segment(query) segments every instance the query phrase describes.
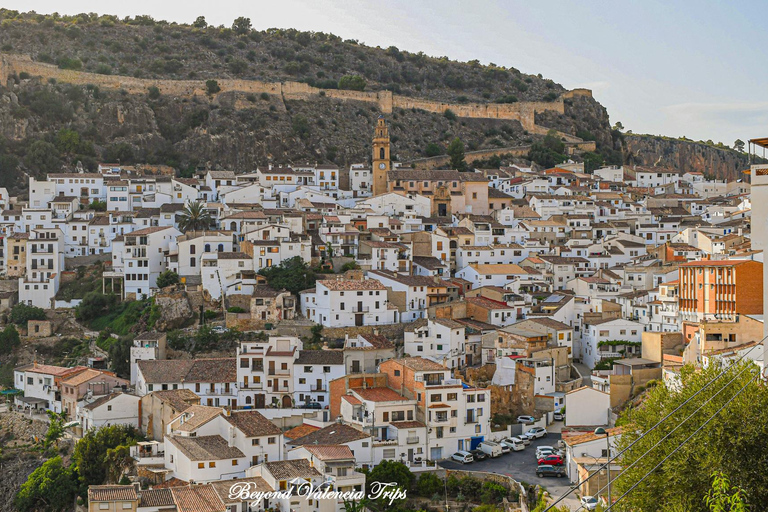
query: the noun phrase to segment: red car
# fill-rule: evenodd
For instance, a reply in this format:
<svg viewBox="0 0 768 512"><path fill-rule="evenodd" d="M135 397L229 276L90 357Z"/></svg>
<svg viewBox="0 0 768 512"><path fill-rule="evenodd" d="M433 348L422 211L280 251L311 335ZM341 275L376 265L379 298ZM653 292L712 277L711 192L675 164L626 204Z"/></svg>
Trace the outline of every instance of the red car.
<svg viewBox="0 0 768 512"><path fill-rule="evenodd" d="M564 465L564 459L559 455L549 455L549 456L538 459L538 465L546 465L559 466Z"/></svg>

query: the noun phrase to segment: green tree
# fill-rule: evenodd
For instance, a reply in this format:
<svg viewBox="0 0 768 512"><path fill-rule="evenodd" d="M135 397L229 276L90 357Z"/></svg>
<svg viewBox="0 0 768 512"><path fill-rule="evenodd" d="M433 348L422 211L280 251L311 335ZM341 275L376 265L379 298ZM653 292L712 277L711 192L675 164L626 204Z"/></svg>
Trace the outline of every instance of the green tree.
<svg viewBox="0 0 768 512"><path fill-rule="evenodd" d="M741 139L737 139L734 143L733 147L736 151L743 152L744 152L745 144Z"/></svg>
<svg viewBox="0 0 768 512"><path fill-rule="evenodd" d="M104 294L99 291L93 291L85 295L85 296L75 309L75 317L79 320L86 322L96 319L107 313L116 306L118 299L115 294Z"/></svg>
<svg viewBox="0 0 768 512"><path fill-rule="evenodd" d="M81 141L80 135L77 131L65 128L60 130L57 132L55 142L56 149L60 152L71 156L80 152L82 142Z"/></svg>
<svg viewBox="0 0 768 512"><path fill-rule="evenodd" d="M732 487L728 478L724 473L717 471L713 476L712 486L705 499L705 501L711 512L748 512L749 508L741 488Z"/></svg>
<svg viewBox="0 0 768 512"><path fill-rule="evenodd" d="M148 89L148 98L152 100L156 100L160 98L161 94L161 92L159 88L155 86L149 86Z"/></svg>
<svg viewBox="0 0 768 512"><path fill-rule="evenodd" d="M21 512L30 512L42 510L57 512L71 509L77 490L77 478L70 467L64 467L60 455L50 459L34 470L15 496L14 504L16 509Z"/></svg>
<svg viewBox="0 0 768 512"><path fill-rule="evenodd" d="M31 144L24 158L25 165L33 170L41 172L55 172L61 164L59 153L55 145L49 142L41 140L37 140Z"/></svg>
<svg viewBox="0 0 768 512"><path fill-rule="evenodd" d="M542 141L534 143L531 147L528 157L531 160L546 168L552 168L568 159L565 154L565 145L560 139L556 131L551 130Z"/></svg>
<svg viewBox="0 0 768 512"><path fill-rule="evenodd" d="M438 156L444 153L443 148L439 145L435 143L429 143L426 147L425 152L426 156L431 157Z"/></svg>
<svg viewBox="0 0 768 512"><path fill-rule="evenodd" d="M595 170L601 168L604 164L603 158L600 154L593 152L586 152L582 155L584 160L584 169L586 173L591 173Z"/></svg>
<svg viewBox="0 0 768 512"><path fill-rule="evenodd" d="M124 336L114 341L109 347L108 351L111 369L119 376L125 378L130 378L130 351L132 344L130 337Z"/></svg>
<svg viewBox="0 0 768 512"><path fill-rule="evenodd" d="M219 92L220 92L221 89L217 81L212 79L210 79L206 81L206 91L209 96L211 96Z"/></svg>
<svg viewBox="0 0 768 512"><path fill-rule="evenodd" d="M135 158L133 147L129 143L121 142L109 146L105 151L103 157L107 162L115 162L124 164L133 162Z"/></svg>
<svg viewBox="0 0 768 512"><path fill-rule="evenodd" d="M750 503L768 503L768 473L756 469L755 461L764 459L768 450L764 441L768 433L768 423L764 418L768 405L768 388L754 377L760 372L750 360L724 367L714 361L706 368L698 370L688 366L681 368L679 390L659 385L646 392L641 406L625 411L620 418L620 423L631 425L617 440L617 449L622 450L638 440L622 457L621 463L624 468L613 484L613 496L619 496L649 474L621 503L621 509L640 512L664 510L684 510L690 512L702 512L710 510L705 499L711 489L713 471L731 481L738 481L741 495L749 498ZM645 437L639 437L671 412L670 417ZM697 431L710 417L714 418L701 430ZM722 376L714 380L721 371ZM658 447L651 449L658 442Z"/></svg>
<svg viewBox="0 0 768 512"><path fill-rule="evenodd" d="M285 289L295 295L301 291L315 286L316 276L314 272L308 266L301 257L298 256L285 260L278 266L267 267L260 270L259 274L265 277L270 287L277 290Z"/></svg>
<svg viewBox="0 0 768 512"><path fill-rule="evenodd" d="M294 133L303 139L307 138L310 132L308 119L302 115L297 115L292 117L292 129Z"/></svg>
<svg viewBox="0 0 768 512"><path fill-rule="evenodd" d="M445 485L442 479L433 473L431 472L424 472L419 477L416 486L418 494L424 497L430 497L435 494L443 491Z"/></svg>
<svg viewBox="0 0 768 512"><path fill-rule="evenodd" d="M97 430L89 430L76 445L72 458L83 487L90 485L100 485L106 482L109 471L107 455L107 451L122 445L130 446L142 438L137 430L132 425L111 425L102 427Z"/></svg>
<svg viewBox="0 0 768 512"><path fill-rule="evenodd" d="M184 232L202 230L210 228L212 221L210 213L205 208L205 203L197 201L187 203L179 217L179 228Z"/></svg>
<svg viewBox="0 0 768 512"><path fill-rule="evenodd" d="M619 121L617 121L613 127L613 130L622 131L624 130L624 128L623 124Z"/></svg>
<svg viewBox="0 0 768 512"><path fill-rule="evenodd" d="M465 160L465 147L460 138L455 137L447 147L447 153L450 158L450 167L460 171L465 171L467 168L467 164Z"/></svg>
<svg viewBox="0 0 768 512"><path fill-rule="evenodd" d="M228 64L231 73L238 75L244 73L248 68L248 63L240 59L232 59Z"/></svg>
<svg viewBox="0 0 768 512"><path fill-rule="evenodd" d="M10 322L19 325L25 326L29 320L46 320L46 314L44 310L38 307L29 305L22 303L17 303L12 309L9 318Z"/></svg>
<svg viewBox="0 0 768 512"><path fill-rule="evenodd" d="M58 440L64 435L64 425L66 422L66 413L56 413L48 409L47 413L49 417L49 426L46 434L44 443L45 447L50 447L58 444Z"/></svg>
<svg viewBox="0 0 768 512"><path fill-rule="evenodd" d="M395 483L398 488L406 491L410 490L414 483L415 477L406 465L400 462L387 460L383 460L366 475L366 482L368 493L370 493L373 482L390 483ZM388 499L379 498L378 508L390 508ZM396 507L403 504L405 500L396 500L391 504Z"/></svg>
<svg viewBox="0 0 768 512"><path fill-rule="evenodd" d="M321 324L316 324L310 328L311 336L311 342L314 344L319 344L322 340L322 333L324 326Z"/></svg>
<svg viewBox="0 0 768 512"><path fill-rule="evenodd" d="M198 16L192 24L193 27L201 29L204 29L208 27L208 24L204 16Z"/></svg>
<svg viewBox="0 0 768 512"><path fill-rule="evenodd" d="M366 86L366 82L364 78L358 75L343 75L339 80L338 84L338 88L341 89L363 91Z"/></svg>
<svg viewBox="0 0 768 512"><path fill-rule="evenodd" d="M94 199L87 207L91 210L103 212L106 211L107 207L107 202L105 201L99 201L98 199Z"/></svg>
<svg viewBox="0 0 768 512"><path fill-rule="evenodd" d="M178 274L172 270L166 270L157 277L156 284L158 288L164 288L179 283L180 279Z"/></svg>
<svg viewBox="0 0 768 512"><path fill-rule="evenodd" d="M13 324L8 324L0 334L0 355L9 354L15 349L20 346L20 335Z"/></svg>
<svg viewBox="0 0 768 512"><path fill-rule="evenodd" d="M118 447L108 449L105 456L105 462L108 469L108 481L111 482L118 483L123 475L123 473L133 465L134 461L131 455L129 446L123 445L116 446Z"/></svg>
<svg viewBox="0 0 768 512"><path fill-rule="evenodd" d="M249 33L252 27L250 18L243 17L239 17L234 20L232 27L232 30L239 35L244 35Z"/></svg>

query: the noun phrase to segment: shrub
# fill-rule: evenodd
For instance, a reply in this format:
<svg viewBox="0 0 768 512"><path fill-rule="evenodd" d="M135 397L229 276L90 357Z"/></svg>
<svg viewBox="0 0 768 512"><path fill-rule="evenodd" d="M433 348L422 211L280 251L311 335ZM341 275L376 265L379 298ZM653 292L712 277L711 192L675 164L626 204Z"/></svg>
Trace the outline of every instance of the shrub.
<svg viewBox="0 0 768 512"><path fill-rule="evenodd" d="M456 114L452 111L452 110L448 109L443 113L444 117L450 121L455 121L457 118Z"/></svg>
<svg viewBox="0 0 768 512"><path fill-rule="evenodd" d="M15 324L25 326L29 320L44 320L47 318L44 310L38 307L32 306L22 303L17 303L12 309L9 317L9 321Z"/></svg>
<svg viewBox="0 0 768 512"><path fill-rule="evenodd" d="M358 75L346 75L342 76L338 83L338 88L341 89L362 91L366 88L366 83L365 79Z"/></svg>
<svg viewBox="0 0 768 512"><path fill-rule="evenodd" d="M206 91L208 95L212 95L217 93L221 91L220 87L217 81L212 79L206 81Z"/></svg>
<svg viewBox="0 0 768 512"><path fill-rule="evenodd" d="M164 288L168 286L174 285L178 283L180 279L178 274L174 271L170 270L166 270L157 277L156 284L158 288Z"/></svg>
<svg viewBox="0 0 768 512"><path fill-rule="evenodd" d="M246 311L245 309L241 307L233 306L234 307L230 307L226 310L230 313L245 313Z"/></svg>
<svg viewBox="0 0 768 512"><path fill-rule="evenodd" d="M148 95L149 99L155 100L160 98L161 93L159 88L155 86L151 86L149 87L148 88Z"/></svg>

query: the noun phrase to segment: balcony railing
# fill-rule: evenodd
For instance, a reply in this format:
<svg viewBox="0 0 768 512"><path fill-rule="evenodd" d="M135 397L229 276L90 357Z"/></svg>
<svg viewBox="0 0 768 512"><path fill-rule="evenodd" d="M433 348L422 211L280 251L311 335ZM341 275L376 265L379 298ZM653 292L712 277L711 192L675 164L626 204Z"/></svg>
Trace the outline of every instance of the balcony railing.
<svg viewBox="0 0 768 512"><path fill-rule="evenodd" d="M247 384L244 383L240 384L240 388L243 389L263 389L263 382L257 382L259 383L253 382L251 382Z"/></svg>
<svg viewBox="0 0 768 512"><path fill-rule="evenodd" d="M437 417L433 419L433 422L436 423L446 423L450 420L449 419L446 415L446 417Z"/></svg>
<svg viewBox="0 0 768 512"><path fill-rule="evenodd" d="M418 436L408 436L406 440L407 444L416 444L420 441Z"/></svg>
<svg viewBox="0 0 768 512"><path fill-rule="evenodd" d="M291 373L290 369L269 369L268 374L268 375L272 376L276 375L281 376L287 376L291 374Z"/></svg>
<svg viewBox="0 0 768 512"><path fill-rule="evenodd" d="M365 313L369 312L370 308L369 306L355 306L351 309L353 313Z"/></svg>
<svg viewBox="0 0 768 512"><path fill-rule="evenodd" d="M324 384L314 384L310 386L311 391L325 391L327 390L327 386Z"/></svg>

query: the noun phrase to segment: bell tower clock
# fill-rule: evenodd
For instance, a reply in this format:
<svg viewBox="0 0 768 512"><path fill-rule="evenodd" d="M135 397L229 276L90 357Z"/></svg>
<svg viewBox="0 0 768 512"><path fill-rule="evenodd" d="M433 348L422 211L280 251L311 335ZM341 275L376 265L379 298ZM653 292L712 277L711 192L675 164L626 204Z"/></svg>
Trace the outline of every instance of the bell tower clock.
<svg viewBox="0 0 768 512"><path fill-rule="evenodd" d="M375 130L373 141L372 165L373 181L373 195L375 196L386 193L388 188L387 183L387 172L391 170L390 151L390 141L387 124L383 116L379 116Z"/></svg>

